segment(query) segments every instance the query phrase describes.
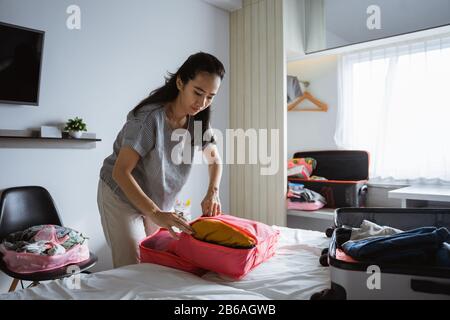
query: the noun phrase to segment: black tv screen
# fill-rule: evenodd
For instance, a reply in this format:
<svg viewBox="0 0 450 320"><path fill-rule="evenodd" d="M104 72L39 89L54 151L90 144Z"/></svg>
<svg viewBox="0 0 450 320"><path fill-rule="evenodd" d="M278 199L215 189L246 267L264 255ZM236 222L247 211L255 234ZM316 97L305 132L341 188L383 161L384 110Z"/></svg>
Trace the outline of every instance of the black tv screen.
<svg viewBox="0 0 450 320"><path fill-rule="evenodd" d="M39 93L43 46L44 40L44 32L0 22L0 103L4 103L34 105L38 105L39 101Z"/></svg>

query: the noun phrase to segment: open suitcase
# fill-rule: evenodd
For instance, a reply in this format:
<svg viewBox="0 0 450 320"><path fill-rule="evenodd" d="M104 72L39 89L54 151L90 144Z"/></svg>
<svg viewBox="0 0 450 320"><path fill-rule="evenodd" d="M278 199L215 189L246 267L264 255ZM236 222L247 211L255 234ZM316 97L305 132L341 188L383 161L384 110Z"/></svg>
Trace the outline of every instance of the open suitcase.
<svg viewBox="0 0 450 320"><path fill-rule="evenodd" d="M367 262L347 262L337 258L337 233L340 229L334 229L328 252L328 262L331 269L331 299L427 299L450 299L450 268L433 266L380 264ZM404 231L427 226L442 227L450 228L450 209L378 208L341 208L336 210L335 223L336 228L344 226L352 227L360 227L362 220L368 220L380 225L390 226ZM379 279L373 279L374 271L379 271Z"/></svg>
<svg viewBox="0 0 450 320"><path fill-rule="evenodd" d="M366 203L367 189L367 182L369 174L369 155L366 151L346 150L335 150L331 151L320 151L300 152L294 153L294 158L314 158L317 162L317 166L311 174L325 178L328 180L312 180L292 177L288 177L288 181L303 184L305 188L315 191L322 195L326 199L328 208L351 207L364 207Z"/></svg>

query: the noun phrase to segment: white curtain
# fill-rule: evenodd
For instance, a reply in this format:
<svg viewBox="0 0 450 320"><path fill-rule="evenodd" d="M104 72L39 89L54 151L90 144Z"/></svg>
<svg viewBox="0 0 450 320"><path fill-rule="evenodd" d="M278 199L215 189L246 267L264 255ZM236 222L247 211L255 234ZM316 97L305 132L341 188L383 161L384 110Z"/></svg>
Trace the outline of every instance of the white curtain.
<svg viewBox="0 0 450 320"><path fill-rule="evenodd" d="M450 181L450 37L443 37L343 55L339 62L339 107L335 139L338 146L345 149L359 149L369 151L371 160L370 171L371 178L397 180Z"/></svg>

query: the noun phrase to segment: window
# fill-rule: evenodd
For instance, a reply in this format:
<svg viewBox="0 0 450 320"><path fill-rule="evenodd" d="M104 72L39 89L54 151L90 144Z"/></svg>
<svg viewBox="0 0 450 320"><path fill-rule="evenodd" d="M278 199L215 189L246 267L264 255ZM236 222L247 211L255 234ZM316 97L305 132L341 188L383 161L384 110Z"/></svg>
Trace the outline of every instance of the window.
<svg viewBox="0 0 450 320"><path fill-rule="evenodd" d="M371 157L370 178L405 180L424 179L437 179L450 182L450 38L440 38L343 55L339 60L339 109L335 139L338 146L347 149L357 149L369 151Z"/></svg>

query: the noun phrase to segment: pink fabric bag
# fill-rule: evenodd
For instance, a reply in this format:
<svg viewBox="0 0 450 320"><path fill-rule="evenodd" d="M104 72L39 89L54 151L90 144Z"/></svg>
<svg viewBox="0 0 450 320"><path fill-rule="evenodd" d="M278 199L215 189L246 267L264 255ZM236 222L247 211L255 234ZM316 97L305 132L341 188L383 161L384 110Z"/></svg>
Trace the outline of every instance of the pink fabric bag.
<svg viewBox="0 0 450 320"><path fill-rule="evenodd" d="M192 236L185 233L179 233L180 240L166 240L165 245L161 232L157 232L142 241L140 245L141 251L141 262L148 262L160 264L194 273L200 275L207 271L211 271L236 279L240 279L255 267L267 260L274 255L277 242L279 238L279 231L274 229L269 226L259 222L223 214L215 217L202 217L194 220L191 224L202 219L211 219L218 220L233 227L249 236L255 240L255 246L248 249L234 248L198 240ZM148 248L149 241L152 241L152 248ZM162 249L156 253L157 249Z"/></svg>
<svg viewBox="0 0 450 320"><path fill-rule="evenodd" d="M174 252L174 247L178 241L172 237L167 229L161 228L153 234L144 239L139 245L140 253L140 263L152 263L174 268L195 274L201 276L207 272L207 271L180 257Z"/></svg>
<svg viewBox="0 0 450 320"><path fill-rule="evenodd" d="M50 255L25 252L17 252L12 250L8 250L3 243L0 246L0 251L3 255L3 259L8 268L13 272L25 274L30 273L46 271L56 269L69 264L78 263L88 259L90 255L89 249L86 241L81 244L76 244L61 254ZM44 225L46 226L34 236L34 241L44 242L46 247L51 247L56 245L60 245L68 239L67 235L59 239L57 238L55 226L51 225Z"/></svg>

